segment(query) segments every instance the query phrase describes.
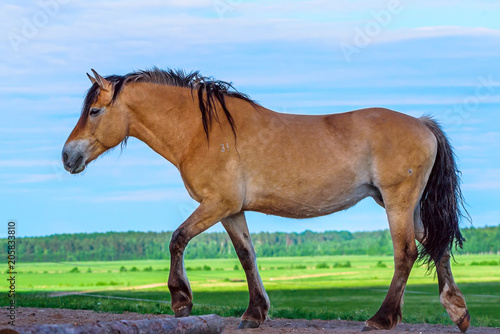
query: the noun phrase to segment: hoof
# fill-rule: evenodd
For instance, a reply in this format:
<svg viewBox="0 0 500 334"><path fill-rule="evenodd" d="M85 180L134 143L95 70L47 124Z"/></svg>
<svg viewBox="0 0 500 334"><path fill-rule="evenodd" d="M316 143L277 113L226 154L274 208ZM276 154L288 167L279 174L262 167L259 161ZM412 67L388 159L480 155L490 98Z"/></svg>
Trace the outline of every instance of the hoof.
<svg viewBox="0 0 500 334"><path fill-rule="evenodd" d="M240 329L257 328L260 326L260 323L256 321L250 320L242 320L237 328Z"/></svg>
<svg viewBox="0 0 500 334"><path fill-rule="evenodd" d="M457 324L462 333L465 333L468 329L470 325L470 322L471 318L469 313L467 309L466 311L460 320Z"/></svg>
<svg viewBox="0 0 500 334"><path fill-rule="evenodd" d="M379 330L376 328L372 327L364 326L362 330L360 331L364 332L376 330Z"/></svg>
<svg viewBox="0 0 500 334"><path fill-rule="evenodd" d="M188 317L191 313L192 308L193 304L191 303L188 304L188 305L181 307L175 310L174 309L175 317L177 318L184 317Z"/></svg>
<svg viewBox="0 0 500 334"><path fill-rule="evenodd" d="M371 319L366 321L364 326L362 330L360 331L364 332L371 331L379 330L383 329L377 326L379 325L377 324L372 320Z"/></svg>

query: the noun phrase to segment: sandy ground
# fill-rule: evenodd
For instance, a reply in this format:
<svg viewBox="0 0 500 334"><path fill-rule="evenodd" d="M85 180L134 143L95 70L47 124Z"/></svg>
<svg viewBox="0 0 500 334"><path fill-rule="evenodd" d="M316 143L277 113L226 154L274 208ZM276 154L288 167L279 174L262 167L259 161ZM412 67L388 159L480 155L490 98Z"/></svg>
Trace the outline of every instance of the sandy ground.
<svg viewBox="0 0 500 334"><path fill-rule="evenodd" d="M121 314L99 313L93 311L58 309L18 308L16 314L16 326L24 326L46 324L64 324L66 323L77 324L124 320L134 320L172 317L164 315L148 315L126 312ZM261 333L302 333L306 334L331 333L359 333L363 326L362 322L332 320L333 321L290 319L274 319L266 321L259 329L237 330L236 329L240 319L234 318L225 318L226 326L226 330L222 333L239 333L237 334L250 333L254 334ZM432 325L424 324L406 324L402 323L397 326L395 330L386 331L392 333L460 333L457 327L453 326ZM467 333L474 334L500 334L500 328L485 328L471 327ZM4 307L1 311L0 329L6 328L7 311Z"/></svg>

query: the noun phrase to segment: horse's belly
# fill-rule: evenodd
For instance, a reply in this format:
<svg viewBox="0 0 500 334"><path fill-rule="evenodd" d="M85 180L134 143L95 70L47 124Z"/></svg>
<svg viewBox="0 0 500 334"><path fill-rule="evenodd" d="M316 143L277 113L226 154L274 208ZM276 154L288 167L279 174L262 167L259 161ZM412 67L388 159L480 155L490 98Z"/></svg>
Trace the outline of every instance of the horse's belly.
<svg viewBox="0 0 500 334"><path fill-rule="evenodd" d="M268 188L266 192L261 194L256 198L251 199L244 207L245 210L254 211L291 218L310 218L329 214L346 209L354 205L364 198L376 195L376 190L368 185L362 185L351 189L341 189L344 191L340 191L333 189L316 189L316 191L306 191L295 193L274 192Z"/></svg>

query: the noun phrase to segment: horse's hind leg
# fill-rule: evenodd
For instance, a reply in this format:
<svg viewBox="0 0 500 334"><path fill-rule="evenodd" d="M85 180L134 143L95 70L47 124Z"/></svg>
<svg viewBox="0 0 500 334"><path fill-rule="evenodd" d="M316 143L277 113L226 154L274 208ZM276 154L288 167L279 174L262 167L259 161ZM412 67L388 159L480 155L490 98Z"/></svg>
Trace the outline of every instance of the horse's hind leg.
<svg viewBox="0 0 500 334"><path fill-rule="evenodd" d="M401 308L406 284L412 267L418 256L418 252L415 241L414 225L413 220L414 210L417 204L421 192L417 188L413 182L408 182L395 188L388 189L382 192L387 213L394 250L394 261L395 265L394 274L389 290L380 308L374 316L366 321L364 331L376 329L381 329L388 330L393 328L401 321L402 315Z"/></svg>
<svg viewBox="0 0 500 334"><path fill-rule="evenodd" d="M447 251L436 265L439 286L440 298L441 303L448 313L451 319L459 328L462 332L466 332L470 324L470 316L463 295L454 281L450 264L450 256Z"/></svg>
<svg viewBox="0 0 500 334"><path fill-rule="evenodd" d="M249 305L242 317L241 323L238 328L255 328L260 326L266 318L267 312L269 310L270 302L259 275L254 248L251 242L246 220L243 211L237 214L223 219L222 223L230 237L232 241L239 259L246 274L250 296Z"/></svg>
<svg viewBox="0 0 500 334"><path fill-rule="evenodd" d="M462 332L466 332L470 324L470 316L466 306L464 297L454 280L451 269L450 262L450 255L447 250L443 255L440 261L436 263L436 270L438 278L440 301L443 306L449 314L450 318L459 328ZM424 228L420 218L419 208L416 209L415 216L415 226L417 241L422 242L424 234Z"/></svg>

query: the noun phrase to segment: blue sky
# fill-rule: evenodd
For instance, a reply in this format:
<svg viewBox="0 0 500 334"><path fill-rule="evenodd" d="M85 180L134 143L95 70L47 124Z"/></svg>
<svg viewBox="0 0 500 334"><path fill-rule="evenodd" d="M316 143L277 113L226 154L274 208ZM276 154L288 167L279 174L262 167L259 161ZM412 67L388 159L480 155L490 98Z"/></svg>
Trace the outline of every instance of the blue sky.
<svg viewBox="0 0 500 334"><path fill-rule="evenodd" d="M0 221L16 220L19 236L35 236L59 233L138 230L149 231L173 230L197 207L185 190L177 170L139 141L131 140L123 152L117 149L94 162L82 175L69 175L62 168L60 153L65 140L78 119L84 94L90 85L85 73L94 67L101 75L122 74L152 66L200 70L202 74L233 82L236 87L269 108L283 112L313 114L335 113L371 106L387 107L415 116L431 114L441 121L456 150L463 175L463 189L475 226L499 225L500 195L500 40L499 1L291 1L191 0L95 1L60 0L20 1L6 0L0 7ZM252 213L248 217L250 231L371 230L387 228L385 212L369 198L348 211L312 220L292 220ZM211 230L222 231L220 223ZM0 228L0 237L7 231Z"/></svg>

